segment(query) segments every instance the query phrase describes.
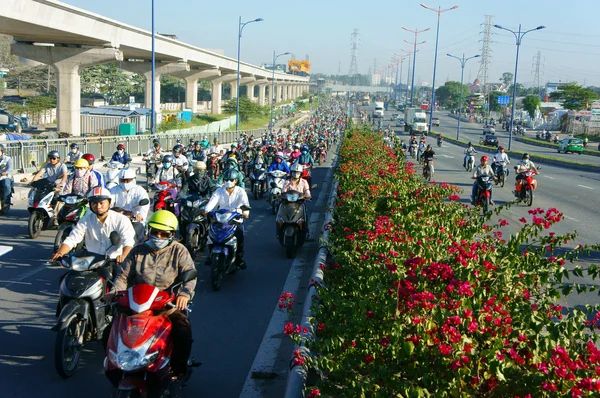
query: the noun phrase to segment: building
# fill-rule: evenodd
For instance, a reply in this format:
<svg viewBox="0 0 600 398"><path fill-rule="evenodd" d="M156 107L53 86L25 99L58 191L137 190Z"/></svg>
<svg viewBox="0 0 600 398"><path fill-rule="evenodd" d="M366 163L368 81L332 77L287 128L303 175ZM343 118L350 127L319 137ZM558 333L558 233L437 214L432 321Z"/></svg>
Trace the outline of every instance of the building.
<svg viewBox="0 0 600 398"><path fill-rule="evenodd" d="M569 84L565 82L547 82L545 88L546 96L550 96L550 94L559 90L560 88L561 87L567 84Z"/></svg>

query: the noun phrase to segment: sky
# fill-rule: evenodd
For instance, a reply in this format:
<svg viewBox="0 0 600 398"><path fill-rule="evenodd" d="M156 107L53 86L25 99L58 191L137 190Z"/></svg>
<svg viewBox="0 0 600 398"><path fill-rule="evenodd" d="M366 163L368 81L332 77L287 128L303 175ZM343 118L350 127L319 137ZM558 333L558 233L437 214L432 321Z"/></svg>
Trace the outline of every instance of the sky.
<svg viewBox="0 0 600 398"><path fill-rule="evenodd" d="M432 82L436 35L437 14L421 7L418 0L373 1L339 0L306 0L300 1L278 0L230 0L225 2L196 0L155 0L155 22L157 32L177 35L180 40L199 47L224 50L226 56L237 58L237 28L240 14L243 22L263 17L263 22L249 24L243 30L241 60L255 64L271 63L274 50L278 53L291 52L298 60L309 56L313 73L347 74L350 66L351 35L354 28L359 28L359 45L357 63L359 73L365 74L377 64L377 70L390 64L393 56L414 47L403 40L414 42L414 34L404 31L402 26L413 30L432 29L419 35L418 41L427 41L418 47L415 82ZM441 14L436 79L436 88L448 80L460 81L460 62L445 54L470 57L481 52L485 15L492 15L492 23L514 30L521 24L527 30L543 25L545 29L528 33L522 40L519 57L518 82L526 86L534 85L535 57L540 52L540 78L542 85L549 81L574 81L580 84L600 86L600 32L597 19L600 14L600 0L492 0L440 0L432 4L427 0L426 5L443 9L458 5L456 9ZM68 4L147 30L151 29L150 0L62 0ZM489 82L499 81L503 72L514 72L516 50L515 37L509 32L493 28L492 37ZM479 58L467 62L464 73L464 83L473 81L479 75ZM403 64L402 81L406 81L408 59ZM282 56L278 62L288 59Z"/></svg>

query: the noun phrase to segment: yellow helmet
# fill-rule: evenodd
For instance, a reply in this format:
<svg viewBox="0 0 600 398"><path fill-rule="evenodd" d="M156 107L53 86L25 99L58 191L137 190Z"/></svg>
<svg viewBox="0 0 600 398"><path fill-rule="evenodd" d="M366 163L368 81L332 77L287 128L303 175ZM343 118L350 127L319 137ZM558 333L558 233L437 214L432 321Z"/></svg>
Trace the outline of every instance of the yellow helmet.
<svg viewBox="0 0 600 398"><path fill-rule="evenodd" d="M74 162L74 167L77 168L89 168L89 162L86 160L82 158L79 159Z"/></svg>
<svg viewBox="0 0 600 398"><path fill-rule="evenodd" d="M148 221L148 226L155 229L165 231L176 231L178 226L178 221L176 216L172 212L165 210L160 210L152 214Z"/></svg>

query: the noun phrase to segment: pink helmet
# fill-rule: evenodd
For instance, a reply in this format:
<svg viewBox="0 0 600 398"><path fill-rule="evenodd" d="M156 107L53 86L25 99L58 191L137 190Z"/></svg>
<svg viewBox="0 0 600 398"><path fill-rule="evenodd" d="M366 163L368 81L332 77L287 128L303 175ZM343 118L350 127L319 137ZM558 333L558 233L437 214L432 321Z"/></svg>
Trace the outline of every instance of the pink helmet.
<svg viewBox="0 0 600 398"><path fill-rule="evenodd" d="M284 156L283 152L279 151L277 153L276 151L276 156L279 157L283 158Z"/></svg>

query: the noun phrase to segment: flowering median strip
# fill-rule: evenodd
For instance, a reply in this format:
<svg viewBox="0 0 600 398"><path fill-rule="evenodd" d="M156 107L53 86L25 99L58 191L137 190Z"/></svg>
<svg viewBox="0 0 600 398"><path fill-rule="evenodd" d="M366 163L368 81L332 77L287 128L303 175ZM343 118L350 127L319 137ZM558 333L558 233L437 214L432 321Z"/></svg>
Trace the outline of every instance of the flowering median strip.
<svg viewBox="0 0 600 398"><path fill-rule="evenodd" d="M521 219L521 231L509 237L503 237L502 228L509 223L498 217L502 210L490 213L483 222L478 212L458 202L457 188L447 184L425 184L413 165L385 146L380 136L365 130L348 131L340 153L340 163L336 176L339 186L328 246L333 262L323 265L325 285L317 285L317 295L313 297L312 337L308 329L288 323L283 332L310 350L312 356L304 357L298 350L294 364L318 371L322 378L317 385L306 387L307 396L381 397L458 396L584 396L600 394L600 358L595 330L600 324L600 305L565 310L556 302L569 293L594 291L593 285L570 282L573 277L596 279L600 271L595 265L565 270L565 261L574 261L579 253L599 247L580 247L558 256L554 250L576 238L576 233L558 236L550 229L564 217L557 209L531 209L529 219ZM286 309L292 298L283 295L279 303Z"/></svg>

